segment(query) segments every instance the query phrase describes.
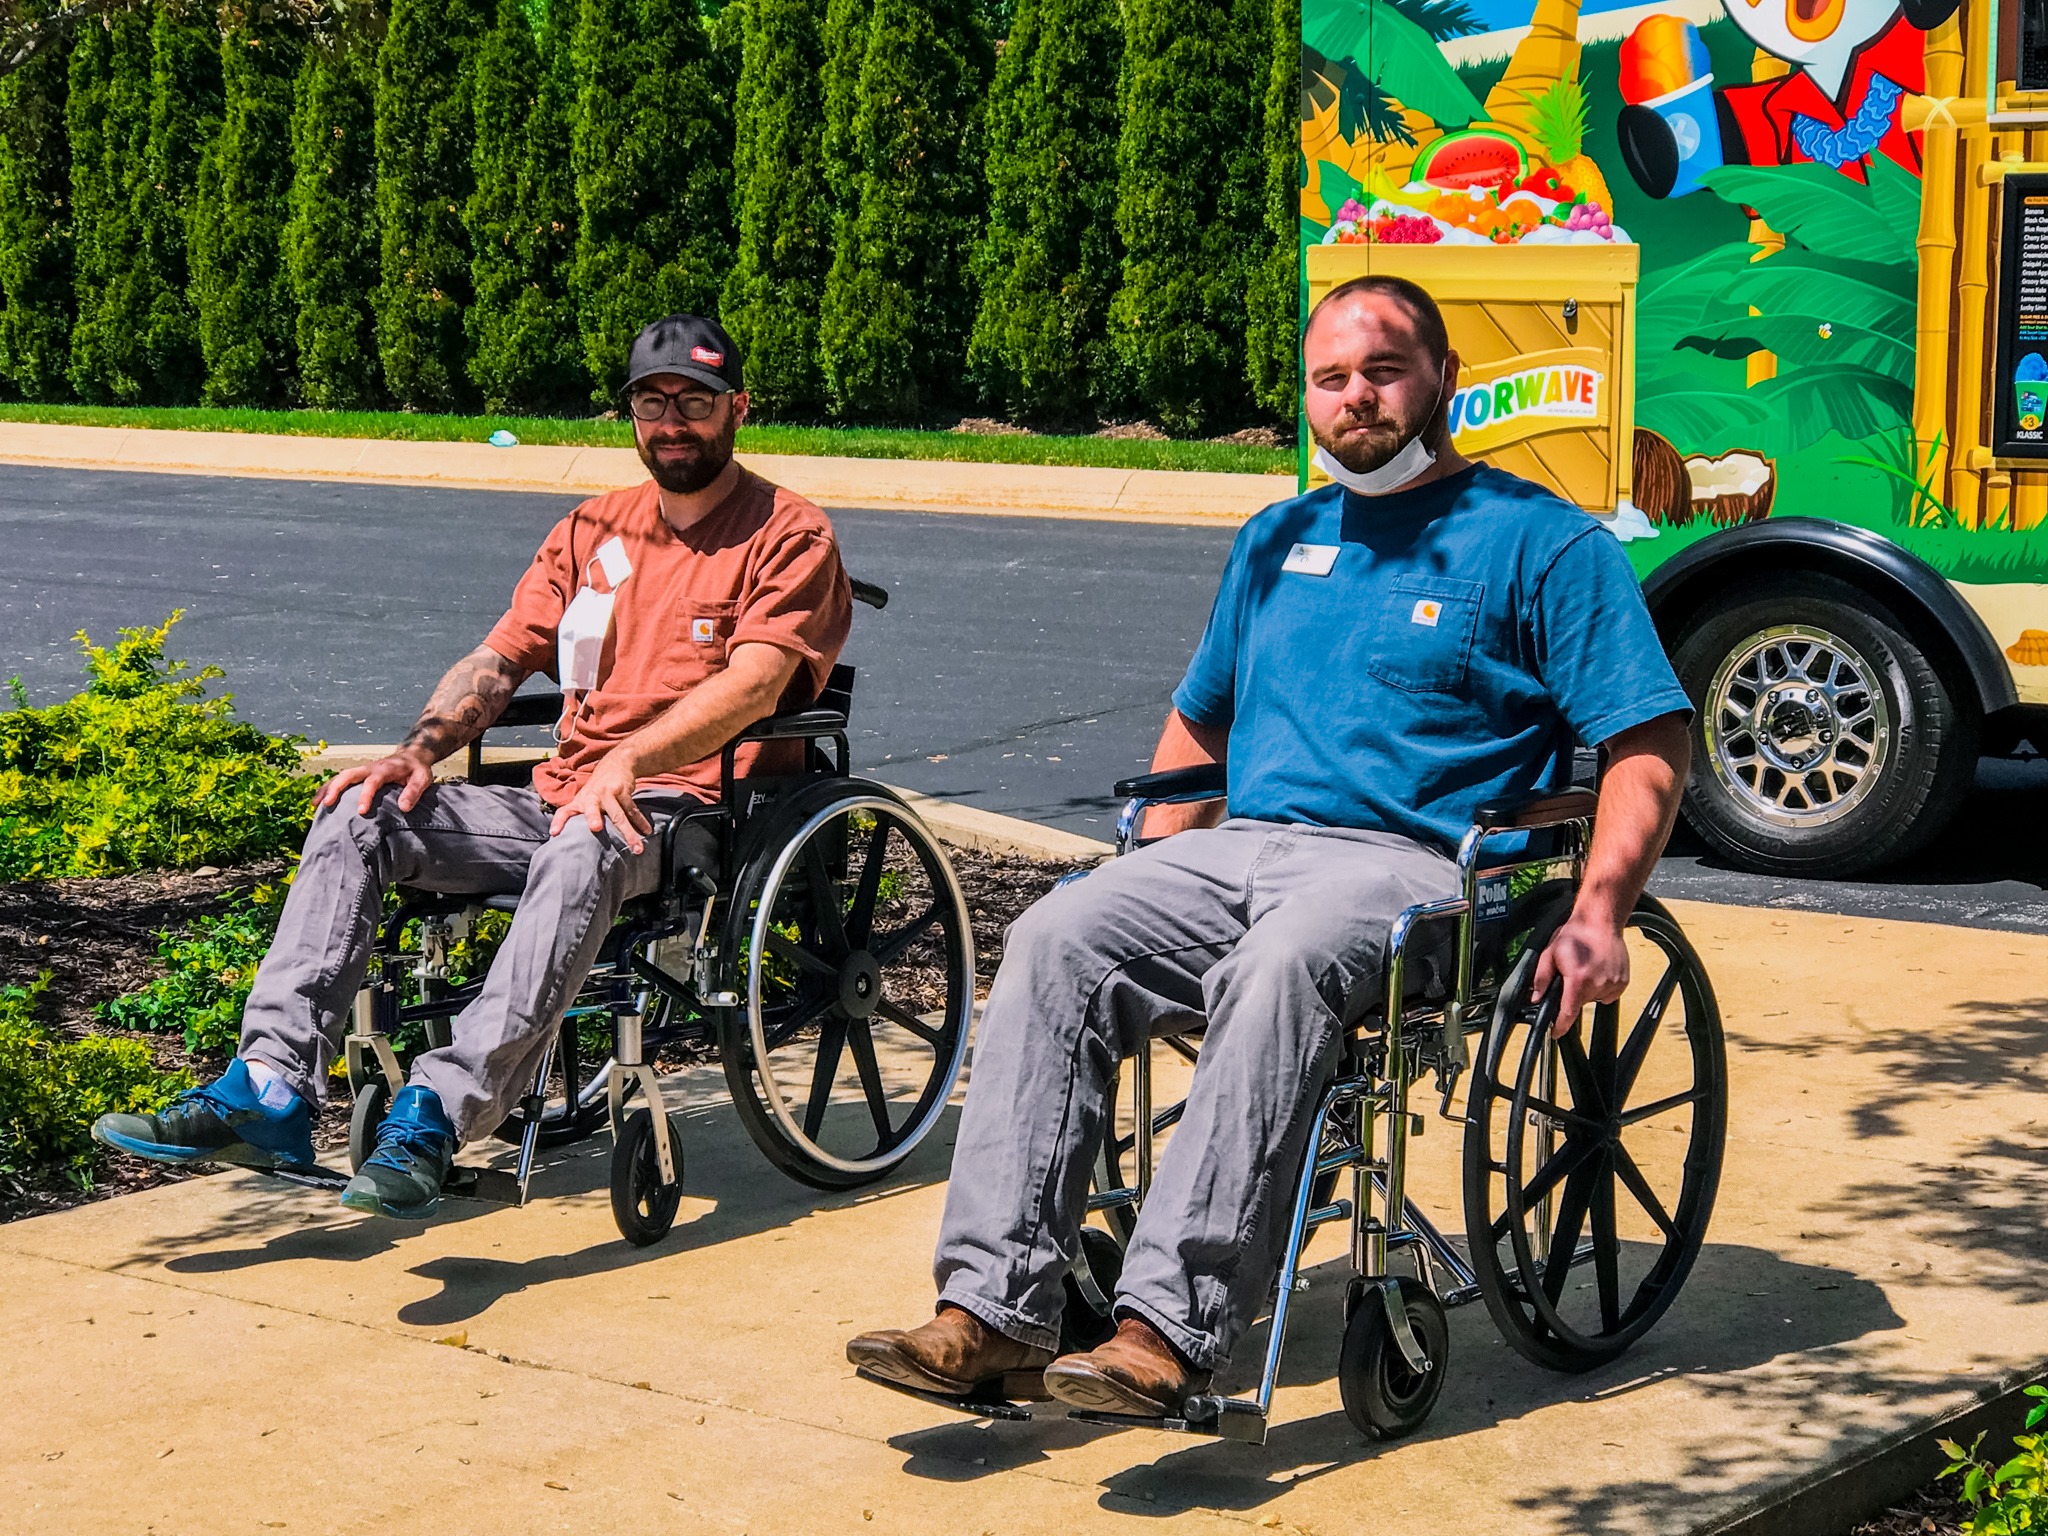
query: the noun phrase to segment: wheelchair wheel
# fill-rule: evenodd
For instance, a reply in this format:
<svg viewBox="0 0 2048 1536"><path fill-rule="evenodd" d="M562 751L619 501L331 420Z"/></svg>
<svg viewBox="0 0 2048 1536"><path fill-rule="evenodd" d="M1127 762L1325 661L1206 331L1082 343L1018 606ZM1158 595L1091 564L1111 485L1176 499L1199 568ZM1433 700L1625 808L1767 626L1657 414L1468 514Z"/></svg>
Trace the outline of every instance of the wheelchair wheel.
<svg viewBox="0 0 2048 1536"><path fill-rule="evenodd" d="M615 1221L623 1237L636 1246L648 1246L661 1240L671 1230L682 1195L683 1156L680 1119L672 1115L669 1119L670 1144L677 1177L672 1185L661 1184L651 1111L642 1107L628 1116L614 1148L610 1169L610 1196Z"/></svg>
<svg viewBox="0 0 2048 1536"><path fill-rule="evenodd" d="M1391 1282L1398 1288L1398 1303L1429 1362L1427 1369L1416 1370L1396 1340L1386 1304L1378 1289L1355 1281L1349 1304L1338 1369L1341 1400L1347 1417L1358 1430L1372 1440L1400 1439L1419 1428L1434 1408L1448 1374L1449 1338L1447 1314L1439 1298L1420 1281L1400 1276Z"/></svg>
<svg viewBox="0 0 2048 1536"><path fill-rule="evenodd" d="M380 1073L371 1077L356 1093L352 1110L348 1143L348 1153L352 1172L359 1172L375 1148L378 1131L389 1109L391 1098L388 1082Z"/></svg>
<svg viewBox="0 0 2048 1536"><path fill-rule="evenodd" d="M723 953L733 957L741 1006L719 1012L721 1060L740 1120L774 1166L797 1181L822 1189L850 1189L882 1177L905 1158L940 1120L964 1059L972 1011L974 968L969 911L943 850L906 806L882 785L835 779L798 793L759 833L730 905Z"/></svg>
<svg viewBox="0 0 2048 1536"><path fill-rule="evenodd" d="M1726 1068L1721 1021L1704 967L1667 909L1645 896L1627 921L1632 983L1622 1004L1595 1006L1589 1031L1578 1027L1557 1042L1549 1037L1559 1001L1554 990L1538 1004L1530 996L1537 951L1524 952L1508 979L1473 1068L1464 1149L1464 1204L1471 1258L1488 1308L1506 1341L1533 1362L1567 1372L1587 1371L1614 1359L1651 1327L1674 1301L1702 1245L1719 1177L1725 1136Z"/></svg>
<svg viewBox="0 0 2048 1536"><path fill-rule="evenodd" d="M609 1111L604 1088L609 1061L593 1069L588 1065L579 1037L579 1017L572 1013L560 1022L556 1055L543 1108L539 1147L550 1148L571 1144L589 1137L608 1119ZM515 1109L492 1131L497 1140L517 1145L522 1142L526 1118L523 1110ZM530 1075L521 1086L522 1094L531 1083Z"/></svg>
<svg viewBox="0 0 2048 1536"><path fill-rule="evenodd" d="M1120 1070L1109 1086L1105 1110L1106 1130L1091 1173L1091 1193L1097 1195L1129 1187L1136 1177L1135 1130L1122 1131L1118 1117L1118 1104L1127 1091L1125 1074ZM1166 1136L1179 1121L1185 1109L1185 1099L1161 1105L1156 1093L1152 1110L1152 1133L1154 1140L1154 1169ZM1122 1204L1105 1208L1099 1213L1120 1248L1128 1244L1137 1220L1137 1206ZM1199 1034L1156 1039L1153 1045L1163 1045L1192 1066L1198 1059L1200 1039Z"/></svg>
<svg viewBox="0 0 2048 1536"><path fill-rule="evenodd" d="M1061 1317L1061 1354L1092 1350L1107 1341L1117 1329L1111 1310L1121 1271L1123 1250L1119 1240L1099 1228L1083 1227L1080 1233L1080 1245L1087 1261L1090 1283L1085 1288L1078 1273L1070 1272L1064 1280L1065 1297Z"/></svg>

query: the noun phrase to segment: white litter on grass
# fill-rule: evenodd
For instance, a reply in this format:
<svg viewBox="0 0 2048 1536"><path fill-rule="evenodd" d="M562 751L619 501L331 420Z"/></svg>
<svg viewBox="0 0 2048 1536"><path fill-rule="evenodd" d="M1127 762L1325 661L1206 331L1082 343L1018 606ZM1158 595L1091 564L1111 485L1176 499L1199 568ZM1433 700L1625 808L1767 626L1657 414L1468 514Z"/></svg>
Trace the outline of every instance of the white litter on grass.
<svg viewBox="0 0 2048 1536"><path fill-rule="evenodd" d="M507 448L519 445L519 440L511 431L504 429L497 429L490 434L487 440L490 446L502 448Z"/></svg>

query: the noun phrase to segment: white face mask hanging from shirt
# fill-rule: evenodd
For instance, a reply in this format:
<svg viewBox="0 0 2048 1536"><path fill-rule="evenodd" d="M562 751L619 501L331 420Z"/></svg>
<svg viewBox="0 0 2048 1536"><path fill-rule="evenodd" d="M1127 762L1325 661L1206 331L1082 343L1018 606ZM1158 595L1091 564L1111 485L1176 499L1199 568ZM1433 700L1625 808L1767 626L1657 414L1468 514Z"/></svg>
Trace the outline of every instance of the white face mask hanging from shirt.
<svg viewBox="0 0 2048 1536"><path fill-rule="evenodd" d="M585 584L566 608L558 626L558 676L565 695L586 693L596 687L604 644L609 632L616 593L633 572L623 542L615 536L599 547L585 571ZM597 566L605 587L599 591L590 567Z"/></svg>
<svg viewBox="0 0 2048 1536"><path fill-rule="evenodd" d="M1412 437L1384 464L1377 469L1361 473L1346 468L1319 445L1311 462L1332 481L1357 494L1372 496L1383 495L1408 484L1434 465L1437 455L1424 446L1419 433ZM1433 405L1430 420L1434 419L1436 409Z"/></svg>

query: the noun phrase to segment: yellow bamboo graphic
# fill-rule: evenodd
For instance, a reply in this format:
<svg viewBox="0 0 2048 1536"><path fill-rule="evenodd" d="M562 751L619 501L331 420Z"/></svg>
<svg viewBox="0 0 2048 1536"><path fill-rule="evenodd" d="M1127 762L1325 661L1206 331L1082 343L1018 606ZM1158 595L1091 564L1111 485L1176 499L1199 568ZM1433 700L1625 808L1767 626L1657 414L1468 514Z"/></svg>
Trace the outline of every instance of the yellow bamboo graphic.
<svg viewBox="0 0 2048 1536"><path fill-rule="evenodd" d="M1930 32L1924 49L1928 96L1932 103L1919 124L1923 135L1922 199L1916 244L1918 264L1913 430L1917 454L1924 456L1915 466L1915 477L1940 489L1948 484L1953 433L1949 379L1952 289L1956 256L1959 133L1951 107L1961 90L1966 64L1961 12Z"/></svg>
<svg viewBox="0 0 2048 1536"><path fill-rule="evenodd" d="M1537 0L1528 34L1516 45L1505 72L1487 95L1484 105L1487 119L1512 131L1526 145L1534 144L1534 114L1528 98L1562 79L1578 78L1581 49L1577 35L1580 0Z"/></svg>
<svg viewBox="0 0 2048 1536"><path fill-rule="evenodd" d="M1962 526L1980 527L1982 515L1981 466L1971 465L1971 455L1981 454L1984 437L1981 404L1985 374L1984 348L1989 282L1988 224L1991 199L1984 190L1967 185L1974 178L1964 175L1960 245L1956 285L1959 309L1956 343L1955 384L1952 391L1958 458L1951 465L1949 502ZM1960 164L1972 168L1996 160L1999 139L1985 128L1972 126L1960 132Z"/></svg>
<svg viewBox="0 0 2048 1536"><path fill-rule="evenodd" d="M1766 259L1784 249L1784 237L1760 218L1751 220L1748 238L1755 249L1751 263ZM1774 353L1758 350L1746 358L1746 387L1752 387L1777 375L1778 361ZM1790 64L1758 48L1754 53L1751 69L1751 81L1758 82L1781 78L1789 74ZM1752 305L1749 312L1753 315L1761 313Z"/></svg>

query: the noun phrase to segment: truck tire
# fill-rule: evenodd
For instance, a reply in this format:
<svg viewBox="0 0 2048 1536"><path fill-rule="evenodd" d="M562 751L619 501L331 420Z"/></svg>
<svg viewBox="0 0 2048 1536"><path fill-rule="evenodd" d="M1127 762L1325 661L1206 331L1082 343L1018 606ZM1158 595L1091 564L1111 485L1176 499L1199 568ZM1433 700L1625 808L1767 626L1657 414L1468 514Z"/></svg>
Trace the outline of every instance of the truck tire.
<svg viewBox="0 0 2048 1536"><path fill-rule="evenodd" d="M1743 868L1769 874L1841 878L1905 857L1928 844L1946 826L1973 781L1981 723L1976 703L1950 681L1885 604L1846 582L1819 575L1787 575L1758 580L1738 600L1707 608L1680 633L1672 658L1693 707L1691 774L1683 809L1688 824L1715 850Z"/></svg>

